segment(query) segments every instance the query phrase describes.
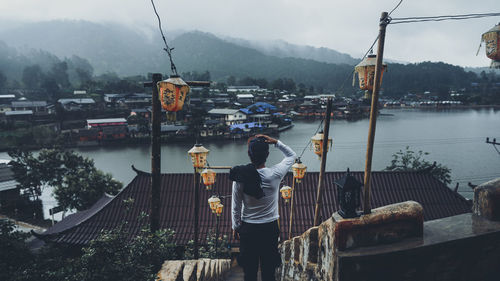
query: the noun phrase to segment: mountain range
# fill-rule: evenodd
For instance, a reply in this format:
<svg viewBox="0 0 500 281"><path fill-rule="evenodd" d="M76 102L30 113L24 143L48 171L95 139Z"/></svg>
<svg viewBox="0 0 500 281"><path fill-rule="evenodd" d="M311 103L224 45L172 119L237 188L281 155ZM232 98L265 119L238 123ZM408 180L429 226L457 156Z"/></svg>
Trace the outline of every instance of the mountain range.
<svg viewBox="0 0 500 281"><path fill-rule="evenodd" d="M4 72L9 79L18 79L24 67L34 64L44 64L68 58L75 64L86 65L82 59L87 60L92 67L94 74L115 73L121 76L146 75L153 72L170 73L170 65L166 54L163 50L164 46L158 31L142 32L122 25L109 23L104 24L85 21L58 20L54 21L27 23L11 23L0 28L0 71ZM270 81L279 78L289 78L308 87L320 88L333 90L348 87L352 80L353 66L360 60L331 49L296 45L279 40L271 41L255 41L221 36L199 31L175 31L167 34L170 47L174 47L173 58L179 73L196 71L201 72L209 71L213 81L225 81L231 76L238 78L264 78ZM446 87L464 87L475 77L467 74L463 68L441 63L426 63L424 69L417 64L391 63L386 80L394 80L389 86L393 92L428 89L429 85L426 72L430 70L447 79L439 89L444 92ZM421 77L411 83L411 89L405 86L406 77ZM446 86L446 81L452 81L452 85ZM432 72L429 77L436 77Z"/></svg>
<svg viewBox="0 0 500 281"><path fill-rule="evenodd" d="M168 62L159 34L152 39L144 34L122 25L114 24L101 24L84 21L70 21L66 20L19 24L13 26L13 28L0 30L0 40L24 53L37 49L43 50L62 58L75 55L87 59L92 65L96 74L114 72L122 76L142 74L150 72L165 72L169 69ZM329 64L354 64L358 61L350 56L330 49L296 45L281 41L257 42L234 38L221 38L211 34L197 31L183 32L175 32L176 36L170 36L169 45L174 48L174 61L180 71L210 71L213 79L221 79L230 75L241 77L245 76L273 78L286 77L306 81L311 79L307 72L314 68L325 69L333 67Z"/></svg>

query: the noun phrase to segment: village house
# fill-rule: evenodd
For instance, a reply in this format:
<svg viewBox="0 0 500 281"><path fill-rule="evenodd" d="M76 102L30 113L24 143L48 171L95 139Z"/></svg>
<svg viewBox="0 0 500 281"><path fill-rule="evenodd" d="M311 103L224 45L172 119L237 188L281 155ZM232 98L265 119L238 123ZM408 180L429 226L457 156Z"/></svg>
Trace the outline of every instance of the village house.
<svg viewBox="0 0 500 281"><path fill-rule="evenodd" d="M62 98L64 99L59 99L58 101L66 111L79 111L88 110L92 109L95 105L95 101L91 98L74 98L76 99Z"/></svg>
<svg viewBox="0 0 500 281"><path fill-rule="evenodd" d="M122 118L108 118L104 119L87 119L87 128L79 131L79 142L97 142L109 140L113 140L122 139L126 138L128 131L128 124L126 119Z"/></svg>
<svg viewBox="0 0 500 281"><path fill-rule="evenodd" d="M253 94L237 94L236 97L237 102L243 105L247 105L252 104L255 102L255 99Z"/></svg>
<svg viewBox="0 0 500 281"><path fill-rule="evenodd" d="M29 110L33 111L34 114L47 114L48 112L47 106L48 106L46 101L14 101L11 103L11 107L13 111L24 111Z"/></svg>
<svg viewBox="0 0 500 281"><path fill-rule="evenodd" d="M226 91L229 93L244 93L259 92L266 91L266 89L262 89L258 86L254 85L255 86L228 86Z"/></svg>
<svg viewBox="0 0 500 281"><path fill-rule="evenodd" d="M0 162L0 207L8 209L13 208L15 204L15 200L19 197L19 193L18 182L14 179L14 174L11 168L8 164Z"/></svg>
<svg viewBox="0 0 500 281"><path fill-rule="evenodd" d="M5 117L4 118L6 121L11 122L20 121L24 121L31 122L33 118L33 111L31 110L19 110L17 111L8 111L4 112Z"/></svg>
<svg viewBox="0 0 500 281"><path fill-rule="evenodd" d="M16 99L16 96L12 94L8 94L4 95L0 95L0 105L10 105L10 103Z"/></svg>
<svg viewBox="0 0 500 281"><path fill-rule="evenodd" d="M213 109L209 111L208 112L208 119L211 120L218 120L225 123L228 126L235 124L239 124L244 123L247 119L247 114L237 109L233 109L224 108L220 109Z"/></svg>

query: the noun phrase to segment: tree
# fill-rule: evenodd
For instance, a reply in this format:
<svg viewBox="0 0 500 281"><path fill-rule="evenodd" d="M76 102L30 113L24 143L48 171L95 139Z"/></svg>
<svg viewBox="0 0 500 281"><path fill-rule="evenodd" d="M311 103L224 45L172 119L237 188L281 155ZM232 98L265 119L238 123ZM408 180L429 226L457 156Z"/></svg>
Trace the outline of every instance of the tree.
<svg viewBox="0 0 500 281"><path fill-rule="evenodd" d="M90 207L106 193L113 195L117 193L122 187L121 183L113 179L111 175L98 170L95 166L93 160L82 156L72 151L65 151L58 149L42 149L36 158L31 152L20 150L14 150L9 152L9 156L13 159L10 163L12 165L15 178L20 184L20 188L25 189L36 199L41 195L42 188L46 186L54 186L53 194L59 205L66 210L76 209L77 210L83 210Z"/></svg>
<svg viewBox="0 0 500 281"><path fill-rule="evenodd" d="M5 86L6 88L7 83L7 79L3 72L1 70L0 73L0 89L4 88Z"/></svg>
<svg viewBox="0 0 500 281"><path fill-rule="evenodd" d="M15 231L15 225L10 220L0 219L0 280L11 280L13 274L14 276L19 270L23 264L29 262L32 256L24 241L30 234L23 233L19 231Z"/></svg>
<svg viewBox="0 0 500 281"><path fill-rule="evenodd" d="M227 82L228 86L234 86L236 83L236 79L235 77L231 75L231 77L230 75L227 79Z"/></svg>
<svg viewBox="0 0 500 281"><path fill-rule="evenodd" d="M448 167L441 164L431 163L422 158L430 153L420 150L417 152L412 151L408 145L405 150L406 151L400 150L392 155L391 165L387 166L384 170L391 171L420 171L428 169L430 170L429 172L437 179L446 184L451 184L451 171Z"/></svg>
<svg viewBox="0 0 500 281"><path fill-rule="evenodd" d="M40 170L39 163L34 155L30 152L26 150L16 149L8 152L9 155L12 160L9 164L11 165L14 176L16 180L19 184L19 188L30 196L34 200L38 200L38 197L41 196L42 188L43 184L42 175L40 174Z"/></svg>
<svg viewBox="0 0 500 281"><path fill-rule="evenodd" d="M21 79L25 87L32 88L30 89L35 89L40 87L44 77L44 75L39 65L33 65L29 66L26 66L23 70L22 75L22 79Z"/></svg>
<svg viewBox="0 0 500 281"><path fill-rule="evenodd" d="M50 75L56 82L59 85L63 88L67 88L70 86L69 77L67 72L68 68L68 66L67 62L63 61L64 62L54 63L52 66L50 73Z"/></svg>

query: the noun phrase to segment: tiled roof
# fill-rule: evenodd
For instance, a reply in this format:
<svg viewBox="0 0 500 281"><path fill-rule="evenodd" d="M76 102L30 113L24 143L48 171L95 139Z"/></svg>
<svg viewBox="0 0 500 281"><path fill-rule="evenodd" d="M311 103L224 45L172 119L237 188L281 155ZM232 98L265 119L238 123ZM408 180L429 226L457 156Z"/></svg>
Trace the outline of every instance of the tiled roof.
<svg viewBox="0 0 500 281"><path fill-rule="evenodd" d="M150 175L139 171L138 176L112 200L98 202L89 211L80 212L65 219L39 236L57 242L72 244L85 244L97 236L102 229L111 229L129 220L126 226L131 232L131 236L137 234L147 221L137 219L142 212L149 213ZM372 208L413 199L422 204L424 209L424 220L430 220L470 212L472 204L427 173L409 172L372 172ZM176 243L183 245L193 238L194 197L193 186L193 174L163 174L162 178L160 224L162 228L173 228L176 232ZM293 234L297 236L312 226L318 176L318 172L309 172L301 184L296 185ZM333 183L344 175L344 172L327 172L325 176L324 200L321 215L322 220L326 220L337 208L336 188ZM206 191L200 184L200 213L199 217L200 235L200 243L204 242L208 230L215 225L215 215L210 212L207 201L214 191ZM224 209L223 214L220 218L220 233L231 236L230 198L223 199ZM226 172L217 175L216 190L221 196L231 194L231 183ZM280 198L281 230L282 238L287 237L290 204L285 204ZM124 200L134 198L132 207L127 210ZM350 172L355 177L361 181L363 177L363 172ZM284 180L285 184L291 185L292 175L290 172ZM232 239L231 244L235 247L239 242Z"/></svg>

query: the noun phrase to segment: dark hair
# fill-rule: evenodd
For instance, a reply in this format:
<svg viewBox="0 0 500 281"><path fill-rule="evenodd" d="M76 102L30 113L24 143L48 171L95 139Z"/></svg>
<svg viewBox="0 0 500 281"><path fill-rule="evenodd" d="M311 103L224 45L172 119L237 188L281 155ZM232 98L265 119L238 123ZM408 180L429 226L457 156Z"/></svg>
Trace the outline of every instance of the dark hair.
<svg viewBox="0 0 500 281"><path fill-rule="evenodd" d="M265 163L269 154L269 145L270 144L266 143L266 138L262 137L251 137L248 141L248 154L252 163L256 166L259 166Z"/></svg>

